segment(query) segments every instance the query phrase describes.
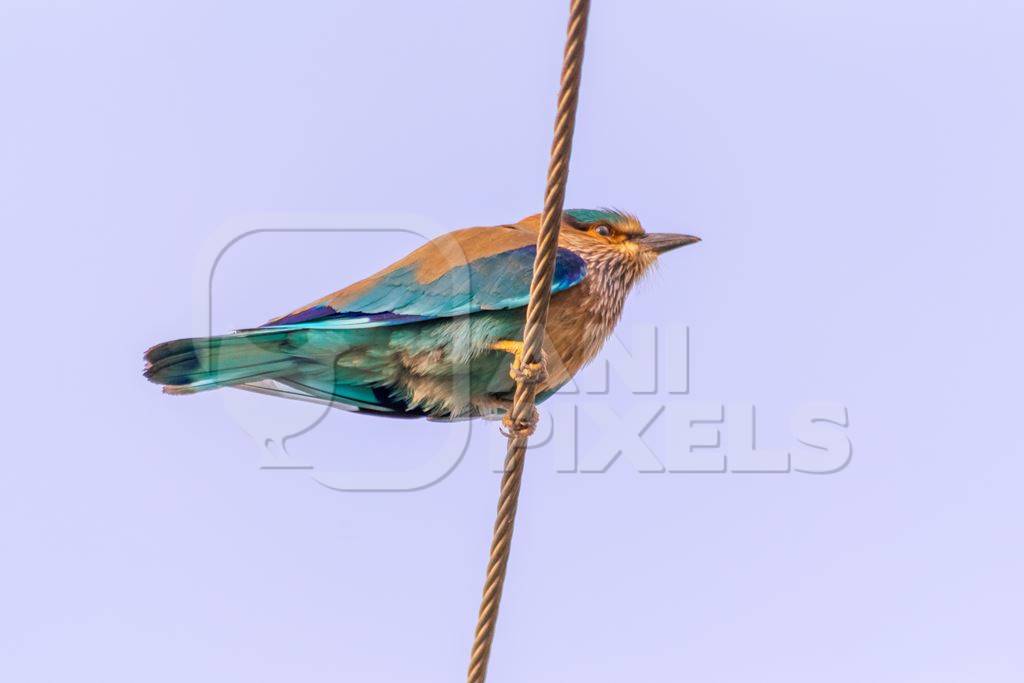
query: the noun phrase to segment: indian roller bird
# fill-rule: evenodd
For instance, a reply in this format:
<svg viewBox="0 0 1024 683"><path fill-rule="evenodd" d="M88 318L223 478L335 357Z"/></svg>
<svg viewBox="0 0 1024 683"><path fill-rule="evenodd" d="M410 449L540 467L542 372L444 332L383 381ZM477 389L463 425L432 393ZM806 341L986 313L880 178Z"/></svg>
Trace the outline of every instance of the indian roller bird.
<svg viewBox="0 0 1024 683"><path fill-rule="evenodd" d="M309 400L371 415L449 419L505 414L511 406L515 373L523 352L522 338L540 221L539 213L512 224L462 229L435 238L378 273L262 325L222 336L174 340L155 345L146 352L145 376L171 394L189 394L224 387L233 387L295 399ZM700 240L687 234L647 233L635 216L616 210L576 210L563 212L544 346L547 374L537 393L538 403L551 395L597 354L619 320L628 292L665 252Z"/></svg>

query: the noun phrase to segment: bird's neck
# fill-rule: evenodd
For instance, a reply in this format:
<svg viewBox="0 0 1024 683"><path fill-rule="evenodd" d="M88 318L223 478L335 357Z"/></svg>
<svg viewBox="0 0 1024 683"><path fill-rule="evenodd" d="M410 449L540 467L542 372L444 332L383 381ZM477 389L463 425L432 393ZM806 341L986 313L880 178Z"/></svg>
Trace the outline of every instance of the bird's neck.
<svg viewBox="0 0 1024 683"><path fill-rule="evenodd" d="M597 353L620 319L626 298L632 288L641 277L644 270L641 265L614 252L604 249L584 249L578 251L587 264L587 276L584 282L588 288L588 295L584 299L588 314L584 326L585 344L593 347L593 355Z"/></svg>

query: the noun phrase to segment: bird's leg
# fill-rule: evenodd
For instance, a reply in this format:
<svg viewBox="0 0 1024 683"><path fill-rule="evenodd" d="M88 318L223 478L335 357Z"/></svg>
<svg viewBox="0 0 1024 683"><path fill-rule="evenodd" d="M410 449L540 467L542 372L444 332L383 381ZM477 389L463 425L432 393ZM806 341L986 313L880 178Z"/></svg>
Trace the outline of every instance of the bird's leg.
<svg viewBox="0 0 1024 683"><path fill-rule="evenodd" d="M493 350L502 351L513 354L516 361L518 361L521 357L524 349L524 345L522 341L506 340L499 340L490 344L490 348Z"/></svg>
<svg viewBox="0 0 1024 683"><path fill-rule="evenodd" d="M510 367L509 375L513 380L518 382L524 380L538 383L544 380L545 367L547 360L547 355L545 351L541 350L541 360L537 367L533 367L523 364L524 345L523 341L505 340L499 340L489 345L492 350L502 351L513 354L513 360Z"/></svg>

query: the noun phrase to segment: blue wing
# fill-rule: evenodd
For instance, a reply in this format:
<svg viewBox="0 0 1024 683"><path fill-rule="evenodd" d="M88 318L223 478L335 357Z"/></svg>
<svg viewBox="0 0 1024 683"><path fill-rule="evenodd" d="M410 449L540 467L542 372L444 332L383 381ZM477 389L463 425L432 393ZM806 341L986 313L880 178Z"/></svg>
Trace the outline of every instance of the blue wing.
<svg viewBox="0 0 1024 683"><path fill-rule="evenodd" d="M501 310L522 307L528 303L536 246L531 244L488 256L451 268L430 282L418 282L416 264L407 265L381 274L353 297L347 297L343 305L337 306L322 301L267 323L266 327L362 328L410 323L430 319L450 317L490 310ZM565 290L579 283L586 275L586 265L583 259L568 249L558 248L552 284L552 293Z"/></svg>

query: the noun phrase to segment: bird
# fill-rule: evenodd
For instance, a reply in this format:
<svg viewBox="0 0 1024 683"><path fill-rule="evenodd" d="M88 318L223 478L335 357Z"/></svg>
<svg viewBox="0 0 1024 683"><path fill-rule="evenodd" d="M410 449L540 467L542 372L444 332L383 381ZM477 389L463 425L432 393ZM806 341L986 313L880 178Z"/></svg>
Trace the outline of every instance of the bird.
<svg viewBox="0 0 1024 683"><path fill-rule="evenodd" d="M311 401L368 415L446 420L507 415L514 395L516 372L523 363L523 332L541 216L537 213L510 224L459 229L435 238L375 274L262 325L219 336L172 340L146 350L144 376L170 394L189 394L230 387L292 399ZM538 403L551 396L597 355L619 320L628 294L665 252L701 241L688 234L646 232L635 215L615 209L572 209L563 211L542 354L546 370L536 393Z"/></svg>

